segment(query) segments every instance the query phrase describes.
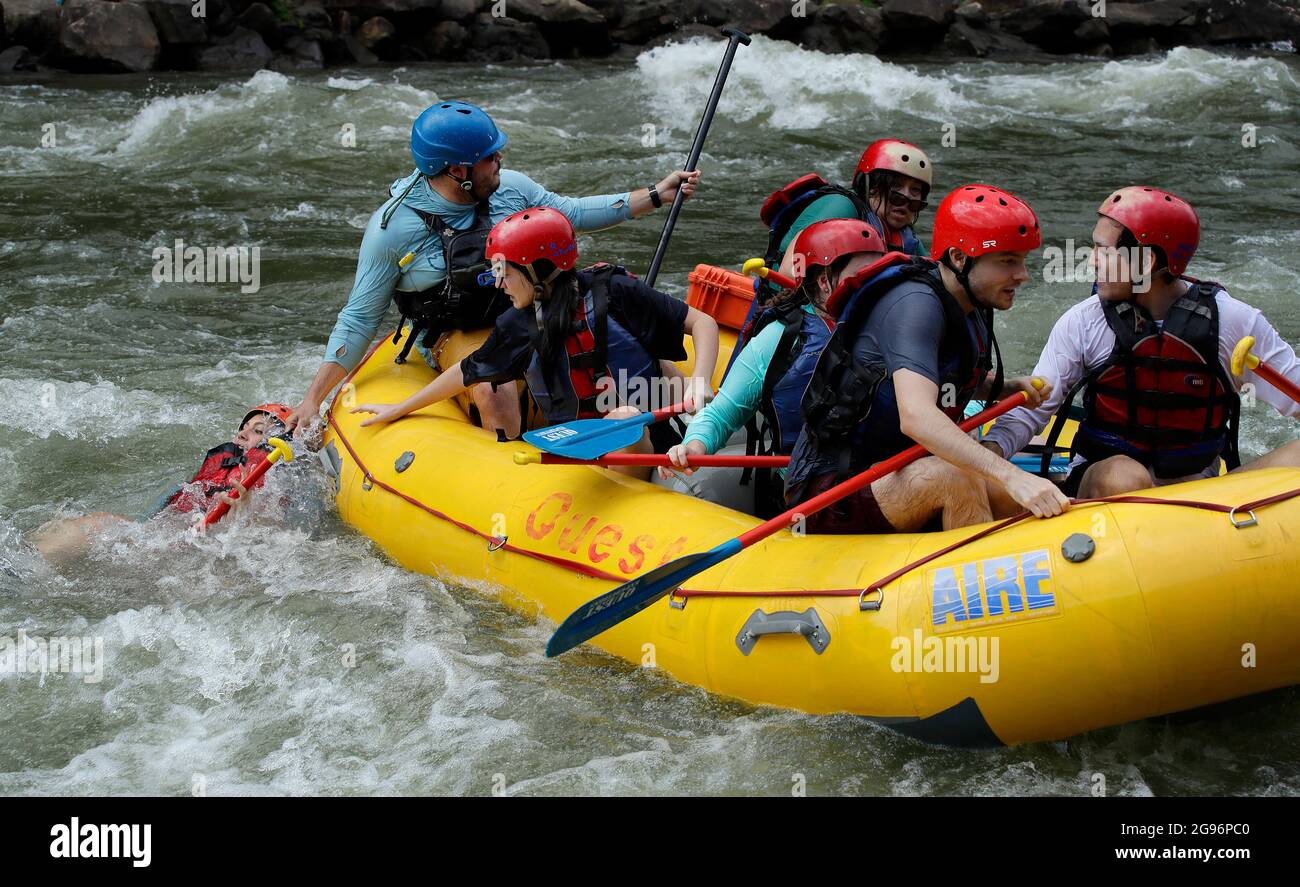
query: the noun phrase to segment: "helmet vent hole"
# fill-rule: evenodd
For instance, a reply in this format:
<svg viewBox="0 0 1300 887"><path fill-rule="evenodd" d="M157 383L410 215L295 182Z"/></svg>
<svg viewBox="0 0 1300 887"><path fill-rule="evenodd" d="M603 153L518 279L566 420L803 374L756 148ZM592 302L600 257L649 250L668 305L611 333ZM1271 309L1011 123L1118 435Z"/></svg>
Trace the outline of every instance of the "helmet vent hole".
<svg viewBox="0 0 1300 887"><path fill-rule="evenodd" d="M919 161L918 161L920 168L925 168L926 166L926 162L925 160L921 160Z"/></svg>
<svg viewBox="0 0 1300 887"><path fill-rule="evenodd" d="M457 109L458 113L460 113L466 115L470 115L471 113L469 110L465 109Z"/></svg>
<svg viewBox="0 0 1300 887"><path fill-rule="evenodd" d="M1018 233L1023 236L1028 232L1026 226L1020 225L1018 231Z"/></svg>
<svg viewBox="0 0 1300 887"><path fill-rule="evenodd" d="M1121 195L1117 195L1112 198L1112 203L1118 203L1121 199Z"/></svg>
<svg viewBox="0 0 1300 887"><path fill-rule="evenodd" d="M982 202L984 199L984 195L979 195L975 198L975 202Z"/></svg>
<svg viewBox="0 0 1300 887"><path fill-rule="evenodd" d="M1002 206L1008 206L1008 205L1005 199L1001 198L999 198L999 204Z"/></svg>
<svg viewBox="0 0 1300 887"><path fill-rule="evenodd" d="M910 160L910 156L906 154L902 154L900 159L904 162L909 162Z"/></svg>
<svg viewBox="0 0 1300 887"><path fill-rule="evenodd" d="M1172 198L1170 196L1166 195L1164 199L1168 202L1172 202Z"/></svg>

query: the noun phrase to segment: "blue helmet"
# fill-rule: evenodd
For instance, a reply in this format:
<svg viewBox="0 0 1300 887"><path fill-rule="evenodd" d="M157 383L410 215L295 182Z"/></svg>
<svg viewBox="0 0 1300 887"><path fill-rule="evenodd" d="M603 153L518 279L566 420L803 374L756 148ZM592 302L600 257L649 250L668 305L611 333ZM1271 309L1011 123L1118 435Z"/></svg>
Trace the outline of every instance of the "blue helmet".
<svg viewBox="0 0 1300 887"><path fill-rule="evenodd" d="M504 147L508 137L499 130L488 114L474 105L459 100L434 104L419 115L412 126L411 151L418 169L425 175L435 175L452 165L472 165Z"/></svg>

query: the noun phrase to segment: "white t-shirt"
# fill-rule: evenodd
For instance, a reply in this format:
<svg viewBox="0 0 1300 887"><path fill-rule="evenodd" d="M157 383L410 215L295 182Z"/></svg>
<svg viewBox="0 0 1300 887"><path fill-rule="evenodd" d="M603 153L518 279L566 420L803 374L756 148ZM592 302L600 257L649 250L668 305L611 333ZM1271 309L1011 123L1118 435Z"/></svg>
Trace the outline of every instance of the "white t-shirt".
<svg viewBox="0 0 1300 887"><path fill-rule="evenodd" d="M999 418L983 440L995 442L1006 456L1020 452L1036 434L1044 430L1056 414L1064 397L1080 382L1107 362L1116 344L1116 337L1106 320L1100 298L1094 295L1068 309L1055 324L1032 375L1051 381L1054 388L1048 399L1036 409L1018 408ZM1293 348L1280 336L1259 310L1220 290L1216 297L1219 314L1219 356L1226 375L1230 375L1231 355L1237 343L1247 335L1256 338L1252 353L1285 377L1300 385L1300 363ZM1300 404L1248 370L1235 381L1239 389L1247 383L1253 384L1255 397L1287 416L1300 417ZM1071 463L1072 468L1084 461L1080 456ZM1217 474L1217 462L1206 473Z"/></svg>

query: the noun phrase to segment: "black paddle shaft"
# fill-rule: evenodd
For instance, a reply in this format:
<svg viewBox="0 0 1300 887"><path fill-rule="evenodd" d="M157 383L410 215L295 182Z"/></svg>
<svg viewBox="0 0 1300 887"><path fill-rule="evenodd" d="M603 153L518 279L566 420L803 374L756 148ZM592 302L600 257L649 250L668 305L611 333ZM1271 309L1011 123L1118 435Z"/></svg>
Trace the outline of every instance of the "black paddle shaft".
<svg viewBox="0 0 1300 887"><path fill-rule="evenodd" d="M705 110L695 136L685 170L690 172L696 169L706 136L712 121L738 45L749 45L752 39L746 34L734 28L724 28L721 33L728 38L728 43ZM678 188L651 264L644 281L649 286L653 286L666 252L667 246L684 200L684 192Z"/></svg>

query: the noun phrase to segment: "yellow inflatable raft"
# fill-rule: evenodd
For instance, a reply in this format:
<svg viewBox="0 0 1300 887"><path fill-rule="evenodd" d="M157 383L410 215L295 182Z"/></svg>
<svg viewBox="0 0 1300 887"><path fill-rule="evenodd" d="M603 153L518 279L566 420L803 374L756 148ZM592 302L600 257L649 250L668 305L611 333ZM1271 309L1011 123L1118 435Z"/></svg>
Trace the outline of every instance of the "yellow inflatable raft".
<svg viewBox="0 0 1300 887"><path fill-rule="evenodd" d="M1300 683L1300 497L1239 509L1300 488L1300 471L1278 468L1159 489L1159 501L1079 505L1055 520L1023 520L937 555L877 589L872 583L973 536L979 529L884 536L797 536L784 531L692 579L686 588L596 638L593 644L632 663L654 665L681 680L733 698L814 713L854 713L925 740L958 745L1008 744L1051 739ZM516 465L513 457L528 445L502 442L470 422L463 401L439 404L390 425L363 429L346 408L354 402L398 402L430 381L435 373L418 358L398 367L394 347L384 340L370 355L332 405L325 452L336 468L339 514L408 569L496 592L510 605L558 623L582 603L670 559L714 547L759 523L751 516L596 467ZM438 357L444 367L468 353L483 337L456 335ZM724 333L723 366L732 340Z"/></svg>

